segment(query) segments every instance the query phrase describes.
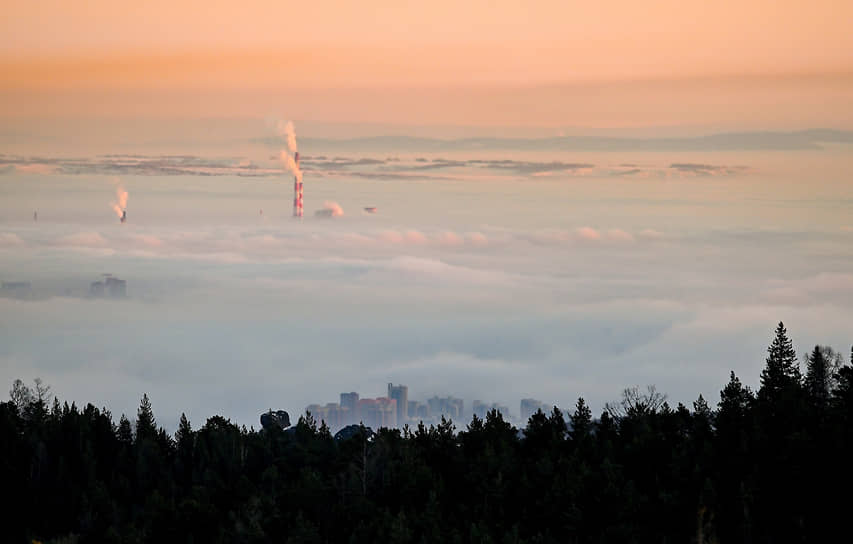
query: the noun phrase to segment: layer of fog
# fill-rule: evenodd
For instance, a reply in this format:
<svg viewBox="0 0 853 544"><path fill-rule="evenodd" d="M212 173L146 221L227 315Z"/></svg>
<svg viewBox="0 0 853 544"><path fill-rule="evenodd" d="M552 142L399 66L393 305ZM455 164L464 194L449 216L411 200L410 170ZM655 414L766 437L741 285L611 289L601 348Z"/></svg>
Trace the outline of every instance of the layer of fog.
<svg viewBox="0 0 853 544"><path fill-rule="evenodd" d="M141 394L148 392L161 422L171 428L182 411L197 425L216 412L251 426L267 407L300 413L308 403L335 401L342 390L378 397L389 381L408 384L412 400L446 394L507 404L517 414L519 398L532 397L568 408L582 395L598 410L625 386L654 383L674 401L690 402L700 393L713 400L733 369L750 385L756 385L774 325L784 320L800 353L821 342L849 352L853 314L853 226L849 214L853 189L845 181L847 162L817 158L698 154L665 156L632 155L609 160L623 170L643 165L691 171L745 163L754 168L711 176L630 178L595 173L580 177L563 168L552 176L530 176L522 183L496 175L487 186L470 177L482 169L463 157L411 156L408 166L455 160L444 179L427 183L402 183L353 174L361 165L321 179L306 169L305 220L291 220L291 178L175 175L122 175L122 186L129 192L127 224L121 225L109 207L116 195L112 175L11 172L0 179L0 280L31 282L27 298L0 297L0 383L41 376L61 398L107 406L115 413L134 413ZM106 272L128 281L126 299L90 298L88 286ZM601 156L514 155L509 164L602 164ZM322 220L312 216L329 201L347 213Z"/></svg>

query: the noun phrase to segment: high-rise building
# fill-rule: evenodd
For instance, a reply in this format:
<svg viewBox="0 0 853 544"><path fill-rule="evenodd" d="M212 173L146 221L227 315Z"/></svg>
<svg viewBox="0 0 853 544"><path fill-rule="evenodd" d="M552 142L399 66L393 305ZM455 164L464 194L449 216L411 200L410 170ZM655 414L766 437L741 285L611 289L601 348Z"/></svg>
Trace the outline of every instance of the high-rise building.
<svg viewBox="0 0 853 544"><path fill-rule="evenodd" d="M464 400L456 398L451 396L447 397L441 397L435 396L427 400L429 414L437 419L443 416L455 421L461 421L464 415Z"/></svg>
<svg viewBox="0 0 853 544"><path fill-rule="evenodd" d="M397 424L396 418L397 408L397 400L386 397L382 397L374 399L361 399L358 401L361 420L364 425L375 430L382 427L395 428Z"/></svg>
<svg viewBox="0 0 853 544"><path fill-rule="evenodd" d="M488 410L488 405L479 400L474 400L472 404L472 414L477 417L481 419L485 418L486 411Z"/></svg>
<svg viewBox="0 0 853 544"><path fill-rule="evenodd" d="M12 298L31 298L33 293L31 283L26 281L4 281L0 287L0 296Z"/></svg>
<svg viewBox="0 0 853 544"><path fill-rule="evenodd" d="M311 414L318 425L323 422L333 431L340 429L346 425L343 418L345 412L339 404L335 403L328 403L325 405L313 404L306 407L306 411Z"/></svg>
<svg viewBox="0 0 853 544"><path fill-rule="evenodd" d="M418 401L408 401L408 414L409 422L416 424L420 422L424 422L428 423L430 419L430 412L429 405Z"/></svg>
<svg viewBox="0 0 853 544"><path fill-rule="evenodd" d="M396 428L398 424L397 417L398 410L397 407L397 400L389 397L378 397L376 400L380 410L381 418L382 416L381 424L377 425L377 428L381 427Z"/></svg>
<svg viewBox="0 0 853 544"><path fill-rule="evenodd" d="M356 392L352 392L348 393L340 393L340 405L343 412L343 418L345 425L357 424L360 422L359 403L359 394Z"/></svg>
<svg viewBox="0 0 853 544"><path fill-rule="evenodd" d="M538 400L530 398L520 400L520 418L522 423L526 425L526 424L530 417L540 409L547 414L549 411L549 407L544 403Z"/></svg>
<svg viewBox="0 0 853 544"><path fill-rule="evenodd" d="M126 281L117 278L107 274L104 280L91 283L90 288L90 296L99 297L108 296L114 298L122 298L126 297Z"/></svg>
<svg viewBox="0 0 853 544"><path fill-rule="evenodd" d="M401 426L408 420L408 387L404 385L399 385L395 386L391 383L388 383L388 398L396 400L396 420Z"/></svg>
<svg viewBox="0 0 853 544"><path fill-rule="evenodd" d="M499 404L495 402L492 406L494 410L498 412L502 415L504 420L509 420L511 416L508 406Z"/></svg>
<svg viewBox="0 0 853 544"><path fill-rule="evenodd" d="M447 400L453 418L457 421L461 421L464 417L464 401L461 399L453 397L448 397Z"/></svg>
<svg viewBox="0 0 853 544"><path fill-rule="evenodd" d="M505 420L509 419L510 413L507 406L496 403L485 403L478 400L474 400L472 406L472 413L483 420L490 411L495 410L501 414Z"/></svg>
<svg viewBox="0 0 853 544"><path fill-rule="evenodd" d="M322 417L323 407L319 404L311 404L306 407L304 411L314 417L315 421L319 421Z"/></svg>
<svg viewBox="0 0 853 544"><path fill-rule="evenodd" d="M105 287L110 297L117 298L122 298L126 296L126 281L113 277L107 277L105 280Z"/></svg>
<svg viewBox="0 0 853 544"><path fill-rule="evenodd" d="M90 295L94 297L100 297L104 295L104 282L100 281L97 281L90 284Z"/></svg>

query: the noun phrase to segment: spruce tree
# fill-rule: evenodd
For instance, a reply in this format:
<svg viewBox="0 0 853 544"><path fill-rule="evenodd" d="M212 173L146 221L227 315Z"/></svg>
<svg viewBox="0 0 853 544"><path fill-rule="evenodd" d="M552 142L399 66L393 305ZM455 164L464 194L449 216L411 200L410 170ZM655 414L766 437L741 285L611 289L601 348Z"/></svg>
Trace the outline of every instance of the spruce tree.
<svg viewBox="0 0 853 544"><path fill-rule="evenodd" d="M184 450L191 447L193 439L193 431L190 423L186 417L185 413L182 413L181 416L178 429L175 435L175 440L179 450Z"/></svg>
<svg viewBox="0 0 853 544"><path fill-rule="evenodd" d="M126 445L130 445L133 440L133 435L132 428L130 422L126 416L122 413L120 420L117 431L117 437L120 442Z"/></svg>
<svg viewBox="0 0 853 544"><path fill-rule="evenodd" d="M832 395L834 404L838 414L842 416L842 421L846 422L853 413L853 349L851 349L851 359L850 364L842 366L838 369Z"/></svg>
<svg viewBox="0 0 853 544"><path fill-rule="evenodd" d="M710 420L711 415L711 411L709 406L707 402L704 398L701 393L693 404L694 410L694 414L704 418Z"/></svg>
<svg viewBox="0 0 853 544"><path fill-rule="evenodd" d="M561 440L565 439L567 428L566 422L562 412L557 406L554 406L548 420L550 426L553 434Z"/></svg>
<svg viewBox="0 0 853 544"><path fill-rule="evenodd" d="M751 497L744 491L748 489L753 454L751 450L755 435L751 420L751 411L754 404L754 397L749 388L744 386L732 370L728 383L721 392L715 419L714 455L717 474L715 484L718 500L716 511L717 521L717 531L721 542L750 542L751 510Z"/></svg>
<svg viewBox="0 0 853 544"><path fill-rule="evenodd" d="M804 382L805 387L808 394L812 401L821 406L825 405L829 395L831 387L830 363L827 359L823 349L816 344L811 354L806 358L807 370Z"/></svg>
<svg viewBox="0 0 853 544"><path fill-rule="evenodd" d="M584 399L581 397L577 399L575 411L570 417L571 426L570 437L576 442L581 440L588 436L591 430L592 424L592 415L590 410L586 404Z"/></svg>
<svg viewBox="0 0 853 544"><path fill-rule="evenodd" d="M761 396L767 398L778 398L783 391L789 391L800 385L801 377L797 362L796 354L791 341L788 337L784 324L780 322L775 331L775 336L771 344L768 348L768 355L766 359L766 365L761 374Z"/></svg>
<svg viewBox="0 0 853 544"><path fill-rule="evenodd" d="M754 397L748 387L744 386L732 370L730 376L730 381L720 393L720 400L718 404L718 417L724 414L728 417L735 417L740 420L746 413Z"/></svg>
<svg viewBox="0 0 853 544"><path fill-rule="evenodd" d="M146 439L152 439L156 437L157 432L156 425L156 421L154 417L150 401L146 393L144 394L137 412L136 435L137 442Z"/></svg>

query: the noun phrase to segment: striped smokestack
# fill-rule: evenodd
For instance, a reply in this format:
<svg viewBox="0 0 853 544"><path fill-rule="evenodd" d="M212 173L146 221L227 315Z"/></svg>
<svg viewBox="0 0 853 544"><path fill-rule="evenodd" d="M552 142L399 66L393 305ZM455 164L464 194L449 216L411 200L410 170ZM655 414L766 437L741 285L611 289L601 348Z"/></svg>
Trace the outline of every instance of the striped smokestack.
<svg viewBox="0 0 853 544"><path fill-rule="evenodd" d="M303 217L303 186L300 173L299 164L299 154L298 151L294 153L294 161L296 166L294 180L294 191L293 216L301 218Z"/></svg>

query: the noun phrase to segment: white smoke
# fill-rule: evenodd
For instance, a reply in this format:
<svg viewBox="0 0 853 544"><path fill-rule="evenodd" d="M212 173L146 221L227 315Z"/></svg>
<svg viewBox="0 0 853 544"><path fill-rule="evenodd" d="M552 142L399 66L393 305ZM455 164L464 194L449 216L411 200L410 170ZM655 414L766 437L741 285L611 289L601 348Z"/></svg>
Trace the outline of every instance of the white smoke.
<svg viewBox="0 0 853 544"><path fill-rule="evenodd" d="M281 150L280 157L285 167L285 169L293 173L297 180L302 183L302 173L300 168L294 159L294 155L298 150L294 125L290 120L285 123L279 121L276 127L280 137L286 138L287 150Z"/></svg>
<svg viewBox="0 0 853 544"><path fill-rule="evenodd" d="M340 217L344 215L343 209L341 207L338 203L331 201L325 201L322 209L316 211L314 215L321 217Z"/></svg>
<svg viewBox="0 0 853 544"><path fill-rule="evenodd" d="M284 165L286 170L292 172L299 182L303 181L302 180L302 172L299 166L296 162L294 158L292 153L287 150L283 150L280 154L280 158Z"/></svg>
<svg viewBox="0 0 853 544"><path fill-rule="evenodd" d="M113 182L116 186L116 200L110 203L110 205L120 220L127 207L128 197L128 192L124 188L120 180L114 178Z"/></svg>
<svg viewBox="0 0 853 544"><path fill-rule="evenodd" d="M276 128L280 136L285 138L290 152L292 154L298 151L294 126L292 121L283 122L279 121Z"/></svg>

